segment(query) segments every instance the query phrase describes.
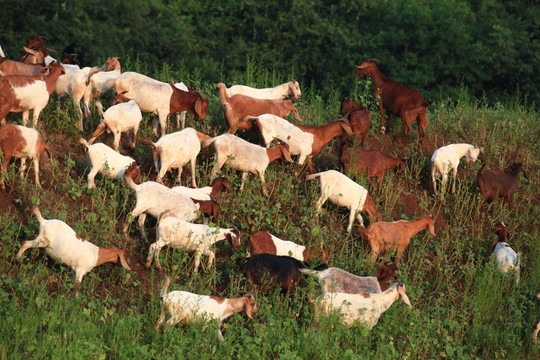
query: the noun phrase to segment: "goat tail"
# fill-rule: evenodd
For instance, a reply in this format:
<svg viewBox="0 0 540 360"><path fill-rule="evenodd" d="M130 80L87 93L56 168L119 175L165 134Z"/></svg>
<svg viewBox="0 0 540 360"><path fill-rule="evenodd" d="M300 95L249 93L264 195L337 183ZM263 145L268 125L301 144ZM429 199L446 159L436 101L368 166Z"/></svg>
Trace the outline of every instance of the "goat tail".
<svg viewBox="0 0 540 360"><path fill-rule="evenodd" d="M37 219L40 224L41 225L45 220L42 216L40 211L38 207L37 206L33 206L32 208L32 212Z"/></svg>
<svg viewBox="0 0 540 360"><path fill-rule="evenodd" d="M124 255L124 251L123 250L118 248L118 257L123 268L129 271L131 271L131 269L127 263Z"/></svg>
<svg viewBox="0 0 540 360"><path fill-rule="evenodd" d="M210 138L212 139L204 140L201 142L201 146L204 148L208 147L214 143L216 139L217 138Z"/></svg>
<svg viewBox="0 0 540 360"><path fill-rule="evenodd" d="M170 284L171 280L169 276L166 276L163 283L162 287L160 291L160 296L162 299L167 295L167 291Z"/></svg>
<svg viewBox="0 0 540 360"><path fill-rule="evenodd" d="M305 275L317 277L319 276L319 271L309 269L305 268L300 268L302 269L299 269L301 273L305 274Z"/></svg>
<svg viewBox="0 0 540 360"><path fill-rule="evenodd" d="M229 98L227 97L226 90L226 85L223 83L219 83L215 85L218 87L219 91L219 95L220 101L223 106L228 104L229 102Z"/></svg>
<svg viewBox="0 0 540 360"><path fill-rule="evenodd" d="M93 67L89 72L87 76L86 83L87 86L90 82L92 76L96 73L100 72L102 70L98 67Z"/></svg>
<svg viewBox="0 0 540 360"><path fill-rule="evenodd" d="M104 116L103 107L100 101L95 101L95 105L98 110L99 113L102 120L104 119Z"/></svg>
<svg viewBox="0 0 540 360"><path fill-rule="evenodd" d="M312 180L318 177L320 177L321 173L317 173L309 175L306 176L306 180Z"/></svg>
<svg viewBox="0 0 540 360"><path fill-rule="evenodd" d="M141 142L145 143L151 146L153 151L158 152L159 152L159 146L155 144L155 143L148 139L142 139Z"/></svg>

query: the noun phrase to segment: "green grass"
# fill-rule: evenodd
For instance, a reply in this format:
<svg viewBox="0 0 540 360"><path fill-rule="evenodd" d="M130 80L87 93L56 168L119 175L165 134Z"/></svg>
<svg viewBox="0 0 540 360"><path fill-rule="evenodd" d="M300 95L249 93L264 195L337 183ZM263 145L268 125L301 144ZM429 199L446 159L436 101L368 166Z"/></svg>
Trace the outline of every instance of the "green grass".
<svg viewBox="0 0 540 360"><path fill-rule="evenodd" d="M528 341L540 314L535 296L540 288L539 249L540 115L516 102L489 107L464 95L452 100L439 100L429 108L429 124L424 149L418 151L416 125L404 146L392 147L407 157L408 169L402 174L386 173L381 192L373 195L384 220L413 219L428 212L436 216L436 238L423 231L413 238L399 267L413 308L397 302L383 315L371 332L359 327L346 327L334 316L315 321L310 301L319 294L314 280L305 278L295 295L288 297L276 292L265 294L254 291L259 311L252 321L243 314L235 314L224 323L225 343L217 342L215 328L195 324L156 334L153 329L160 312L159 291L162 273L142 267L149 247L140 240L137 226L128 215L134 205L134 194L121 184L98 176L93 191L86 188L87 165L78 138L71 102L63 102L59 111L52 102L43 112L38 126L53 149L53 160L42 159L42 191L33 187L33 176L26 174L22 182L13 165L7 173L8 192L18 209L0 215L0 359L40 358L99 359L233 358L328 359L446 359L530 359L539 357L539 347ZM238 193L241 175L226 167L222 169L237 190L231 195L217 195L222 209L220 227L238 226L246 240L251 219L253 227L302 244L327 244L331 252L330 266L338 266L356 274L373 275L369 247L355 232L351 237L345 232L349 212L327 203L318 217L314 208L320 189L317 181L305 182L305 171L297 175L295 164L272 163L265 173L270 197L263 198L258 178L250 175L243 193ZM480 163L459 165L457 194L435 199L430 192L429 159L434 148L454 142L469 142L483 147L489 168L504 168L515 158L523 162L529 180L520 179L512 209L498 199L484 211L479 211L480 195L474 180ZM29 209L38 204L44 217L64 220L84 238L102 247L121 245L126 249L133 272L107 263L87 274L77 290L71 269L48 260L43 250L28 250L20 263L14 259L22 240L35 239L39 226ZM248 288L236 262L245 255L245 247L235 251L229 244L218 243L216 266L206 270L204 258L198 275L191 274L194 257L180 250L164 248L159 259L173 280L169 290L186 290L197 293L236 297ZM347 95L369 107L373 123L368 137L388 146L391 136L402 131L397 118L392 120L393 134L379 135L380 119L365 83L351 85L351 94L334 93L324 100L312 86L302 84L303 95L297 107L305 124L320 125L335 119L341 99ZM153 73L156 78L194 83L210 99L209 118L198 123L188 114L187 125L215 136L223 132L224 122L215 84L201 83L185 70L165 66ZM496 240L494 225L501 220L510 225L512 246L523 253L519 286L497 272L489 257ZM244 77L226 82L265 86L285 82L289 76L281 76L248 58ZM314 160L317 171L338 168L336 142L329 142ZM140 141L134 154L143 167L146 178L155 178L149 147ZM209 183L212 156L198 159L197 180L201 186ZM139 138L151 138L151 117L145 114ZM82 136L88 137L100 120L95 111ZM146 70L137 60L126 63L126 70ZM155 221L148 219L146 227L152 241ZM20 123L20 114L11 114L7 120ZM111 144L112 136L103 134L99 140ZM130 223L128 236L122 232L125 223ZM367 180L360 177L355 180L367 187ZM244 138L255 139L253 135L239 133Z"/></svg>

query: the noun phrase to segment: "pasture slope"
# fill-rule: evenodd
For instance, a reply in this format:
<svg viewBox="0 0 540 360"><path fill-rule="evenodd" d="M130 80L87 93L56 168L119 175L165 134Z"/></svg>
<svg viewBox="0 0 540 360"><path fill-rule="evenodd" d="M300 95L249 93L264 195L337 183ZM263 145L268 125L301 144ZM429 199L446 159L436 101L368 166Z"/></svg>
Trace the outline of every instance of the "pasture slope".
<svg viewBox="0 0 540 360"><path fill-rule="evenodd" d="M372 330L343 326L335 316L315 321L310 301L318 295L315 281L304 277L296 294L287 297L276 291L265 294L254 291L259 311L252 320L239 313L224 321L224 343L218 343L214 329L195 324L156 334L153 329L160 312L159 290L163 275L154 268L144 268L148 247L140 238L136 223L128 215L134 204L134 194L122 184L97 176L95 190L86 188L87 166L76 127L76 116L68 100L57 108L52 101L41 114L38 128L52 148L52 159L42 158L42 190L36 189L30 172L21 182L12 165L9 170L7 192L0 192L0 359L34 358L105 359L231 358L292 359L442 359L539 359L539 346L529 342L533 327L540 318L536 293L540 291L539 237L540 115L519 103L491 106L469 101L465 89L458 100L437 100L429 109L429 123L423 149L418 150L416 124L401 145L392 141L401 131L401 124L394 117L391 131L384 135L379 134L380 120L367 89L354 84L350 94L335 94L325 101L312 89L302 87L303 95L297 105L304 124L319 125L333 121L339 109L339 100L347 95L370 108L372 122L366 147L406 157L408 169L400 176L389 170L380 191L371 193L384 220L414 219L429 212L435 216L436 239L424 231L413 237L399 268L413 309L396 302ZM327 203L318 217L314 207L319 193L318 182L305 182L305 170L297 174L294 165L275 162L266 170L269 198L263 198L259 180L251 174L243 193L238 193L240 175L224 166L223 170L235 188L232 194L219 194L217 199L221 205L220 227L238 226L244 241L248 235L248 220L254 221L253 229L269 231L281 238L305 244L327 244L330 249L330 264L360 275L374 275L376 267L371 264L368 244L360 238L354 226L351 237L345 232L349 212ZM529 180L520 178L512 209L498 199L484 211L479 211L480 194L475 181L480 162L459 165L457 194L434 198L430 189L429 160L435 148L460 141L482 146L487 168L505 168L515 159L522 161ZM44 217L62 219L84 238L104 247L120 245L125 249L132 272L111 264L101 265L84 277L81 287L76 289L70 268L51 262L40 249L28 251L20 262L14 259L22 241L35 238L39 225L31 213L31 205L38 205ZM245 240L240 251L225 243L217 244L216 266L209 270L203 265L197 275L191 275L193 257L182 251L165 248L160 257L165 271L174 279L169 289L231 297L236 297L248 288L237 263L245 255ZM503 220L511 230L510 244L523 254L519 287L498 273L488 258L495 244L494 226ZM209 118L197 123L189 114L187 124L214 137L224 131L224 121L215 84L199 84L199 89L210 99ZM126 137L122 137L121 152L136 158L141 164L145 180L156 179L149 146L140 141L134 151L128 150ZM338 168L336 140L327 144L313 162L317 171ZM213 156L206 150L199 156L197 174L199 186L208 185ZM153 138L150 115L145 115L138 138ZM84 138L88 137L100 121L96 110L85 124ZM155 219L146 219L150 241L155 238ZM20 123L20 114L9 114L8 122ZM97 140L112 145L112 135L103 135ZM243 137L256 142L256 134L238 133ZM173 186L174 176L166 175L165 184ZM355 180L367 187L367 179L360 177ZM125 224L130 223L128 233L122 232ZM253 85L266 86L270 84L253 81ZM188 182L188 171L184 171L184 184Z"/></svg>

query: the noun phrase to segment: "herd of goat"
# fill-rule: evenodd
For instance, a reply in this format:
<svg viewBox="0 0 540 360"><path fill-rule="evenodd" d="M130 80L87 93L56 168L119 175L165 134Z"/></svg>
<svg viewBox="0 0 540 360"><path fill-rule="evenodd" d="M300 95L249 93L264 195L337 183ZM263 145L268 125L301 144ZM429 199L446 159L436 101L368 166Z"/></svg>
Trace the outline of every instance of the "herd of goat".
<svg viewBox="0 0 540 360"><path fill-rule="evenodd" d="M0 53L0 146L4 157L0 171L0 185L5 191L4 174L12 157L21 158L21 177L24 171L26 158L33 160L36 186L41 187L39 177L39 158L49 148L36 129L25 127L32 109L34 128L53 91L60 97L69 96L79 113L79 130L83 130L83 117L90 114L90 102L114 89L113 105L105 111L99 101L94 101L102 120L88 140L79 139L89 159L88 188L95 188L94 178L99 173L125 183L135 193L136 203L131 215L138 219L141 239L149 243L143 225L148 214L157 219L156 242L150 245L146 265L161 268L159 252L166 245L194 253L194 272L198 271L202 255L208 258L208 269L212 266L215 256L213 244L226 239L235 249L241 246L239 229L233 228L217 228L191 222L203 216L212 217L216 223L220 208L214 197L219 191L232 191L227 178L218 175L223 165L242 172L241 192L250 173L260 176L263 195L268 196L264 174L269 164L278 159L293 163L292 156L298 156L298 168L306 163L310 173L306 180L320 180L320 196L315 205L319 212L326 199L351 211L346 231L351 232L355 218L360 224L358 230L370 245L373 264L383 254L395 250L395 261L381 263L375 276L358 276L334 267L321 271L306 269L303 262L328 263L330 250L324 245L305 246L281 239L264 231L251 232L247 244L247 256L240 266L250 285L280 287L285 291L294 291L303 273L317 278L323 294L314 301L316 318L337 310L343 323L351 325L356 321L371 329L383 312L399 299L411 306L402 282L395 282L398 263L413 236L426 228L435 237L434 218L429 215L410 221L384 222L367 190L344 174L357 173L367 177L371 189L371 178L376 177L379 191L385 171L394 167L400 174L406 167L404 160L375 151L361 150L350 145L351 140L360 139L362 148L370 126L370 115L364 107L350 99L342 100L340 112L343 117L327 125L313 126L292 123L285 119L292 111L297 121L302 122L293 102L301 96L299 82L292 80L273 88L259 89L238 85L228 88L222 83L217 84L225 122L226 133L213 138L192 128L184 128L186 111L201 121L207 116L209 102L204 94L181 83L164 83L135 72L122 72L118 57L109 58L103 67L81 68L74 63L72 54L63 56L60 63L50 57L41 37L33 37L24 48L26 53L21 61L8 60ZM63 262L74 270L77 283L96 266L106 262L119 263L130 271L123 249L117 248L101 248L81 238L69 225L57 219L45 220L35 206L33 212L40 224L39 235L32 241L25 241L17 254L18 260L28 248L43 247L52 259ZM410 132L410 125L417 119L418 141L421 147L428 123L427 110L432 101L426 102L418 91L406 87L383 75L376 66L378 59L367 59L354 70L361 80L366 75L371 78L375 89L374 96L382 118L382 133L386 131L384 112L402 118L403 132L396 140L401 142ZM235 312L245 311L250 318L257 310L254 297L249 294L239 298L205 296L182 291L167 292L171 279L166 277L161 291L162 311L155 328L159 331L168 313L167 325L184 324L195 319L217 319L221 322ZM135 149L137 132L144 112L154 113L158 118L153 132L161 137L155 142L144 140L151 146L158 179L141 183L141 170L134 159L119 153L121 133L127 133L130 147ZM462 156L472 163L478 159L481 148L465 143L447 145L436 150L431 159L432 190L437 194L437 175L442 176L440 193L445 194L449 172L453 174L452 189L454 194L458 166ZM516 162L505 171L479 169L477 180L483 202L496 197L506 197L510 206L522 165ZM506 242L509 231L501 222L495 229L500 241L493 252L498 268L505 273L514 271L518 283L521 253L516 253ZM339 136L340 162L343 172L332 170L316 173L312 161L326 143ZM212 184L198 189L195 170L200 147L213 147L217 161L211 172ZM177 186L171 189L161 183L167 171L178 168L178 181L181 185L182 168L189 164L191 169L191 187ZM258 133L261 144L253 144L234 135L238 129ZM113 148L94 141L107 129L115 138ZM167 134L168 120L175 113L184 130ZM8 112L23 112L22 125L4 124ZM373 220L364 228L363 211Z"/></svg>

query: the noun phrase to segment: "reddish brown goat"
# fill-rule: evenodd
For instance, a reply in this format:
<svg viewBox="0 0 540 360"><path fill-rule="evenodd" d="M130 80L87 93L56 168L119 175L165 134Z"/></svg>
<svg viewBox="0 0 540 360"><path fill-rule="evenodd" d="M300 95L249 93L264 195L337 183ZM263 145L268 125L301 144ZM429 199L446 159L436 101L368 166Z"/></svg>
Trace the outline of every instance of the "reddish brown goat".
<svg viewBox="0 0 540 360"><path fill-rule="evenodd" d="M214 200L213 199L209 200L202 200L191 198L190 198L195 204L199 204L199 211L209 217L211 216L215 222L217 222L219 217L220 205Z"/></svg>
<svg viewBox="0 0 540 360"><path fill-rule="evenodd" d="M264 231L257 231L257 232L250 234L247 250L249 254L259 254L263 253L277 255L290 256L300 261L310 261L315 260L317 261L328 262L328 257L329 251L327 247L318 245L308 246L299 245L290 241L286 241Z"/></svg>
<svg viewBox="0 0 540 360"><path fill-rule="evenodd" d="M365 108L351 99L346 98L341 102L340 113L343 116L347 116L351 126L354 135L362 137L361 144L363 148L365 141L370 125L370 117L369 113L366 108ZM351 139L353 137L347 136L342 136L342 143Z"/></svg>
<svg viewBox="0 0 540 360"><path fill-rule="evenodd" d="M248 118L251 116L255 117L264 114L272 114L284 118L293 112L294 116L297 121L302 121L292 101L288 100L280 100L258 99L239 94L234 95L229 98L226 94L226 86L222 83L218 83L219 95L222 106L223 106L224 116L226 120L226 131L230 134L234 134L238 128L245 130L251 130L253 126L253 122ZM247 117L247 120L243 120Z"/></svg>
<svg viewBox="0 0 540 360"><path fill-rule="evenodd" d="M477 173L477 183L482 195L481 203L481 207L483 206L485 201L493 199L496 197L504 197L507 199L509 207L512 207L511 201L513 195L517 189L517 181L522 170L526 179L528 180L527 176L522 166L522 163L518 162L519 163L514 163L504 171L496 170L487 170L482 172L487 163L483 163Z"/></svg>
<svg viewBox="0 0 540 360"><path fill-rule="evenodd" d="M374 263L379 255L381 255L391 249L396 249L396 258L395 260L396 266L404 251L409 244L411 238L419 232L428 228L432 235L436 236L434 229L434 218L431 216L423 216L415 220L411 221L400 220L393 222L378 222L371 224L366 230L363 226L358 227L360 234L369 242L372 252L371 256Z"/></svg>
<svg viewBox="0 0 540 360"><path fill-rule="evenodd" d="M385 108L389 116L394 115L400 117L403 125L403 133L397 138L400 142L410 131L410 124L418 119L419 142L421 147L425 134L425 129L428 125L427 108L433 101L426 102L421 93L413 89L400 84L393 80L385 76L380 72L375 63L380 61L377 59L366 59L361 64L356 66L355 71L360 80L366 75L370 76L373 82L375 89L374 96L375 100L378 104L382 120L382 126L381 130L384 135L386 130L385 123L384 110Z"/></svg>
<svg viewBox="0 0 540 360"><path fill-rule="evenodd" d="M397 158L386 155L379 151L359 150L349 146L348 143L344 143L341 149L339 160L345 174L353 173L358 176L362 172L368 179L368 184L371 190L371 181L373 177L377 178L379 192L382 188L382 182L386 169L391 168L397 168L396 171L399 175L405 170L406 166L405 162L402 158Z"/></svg>

